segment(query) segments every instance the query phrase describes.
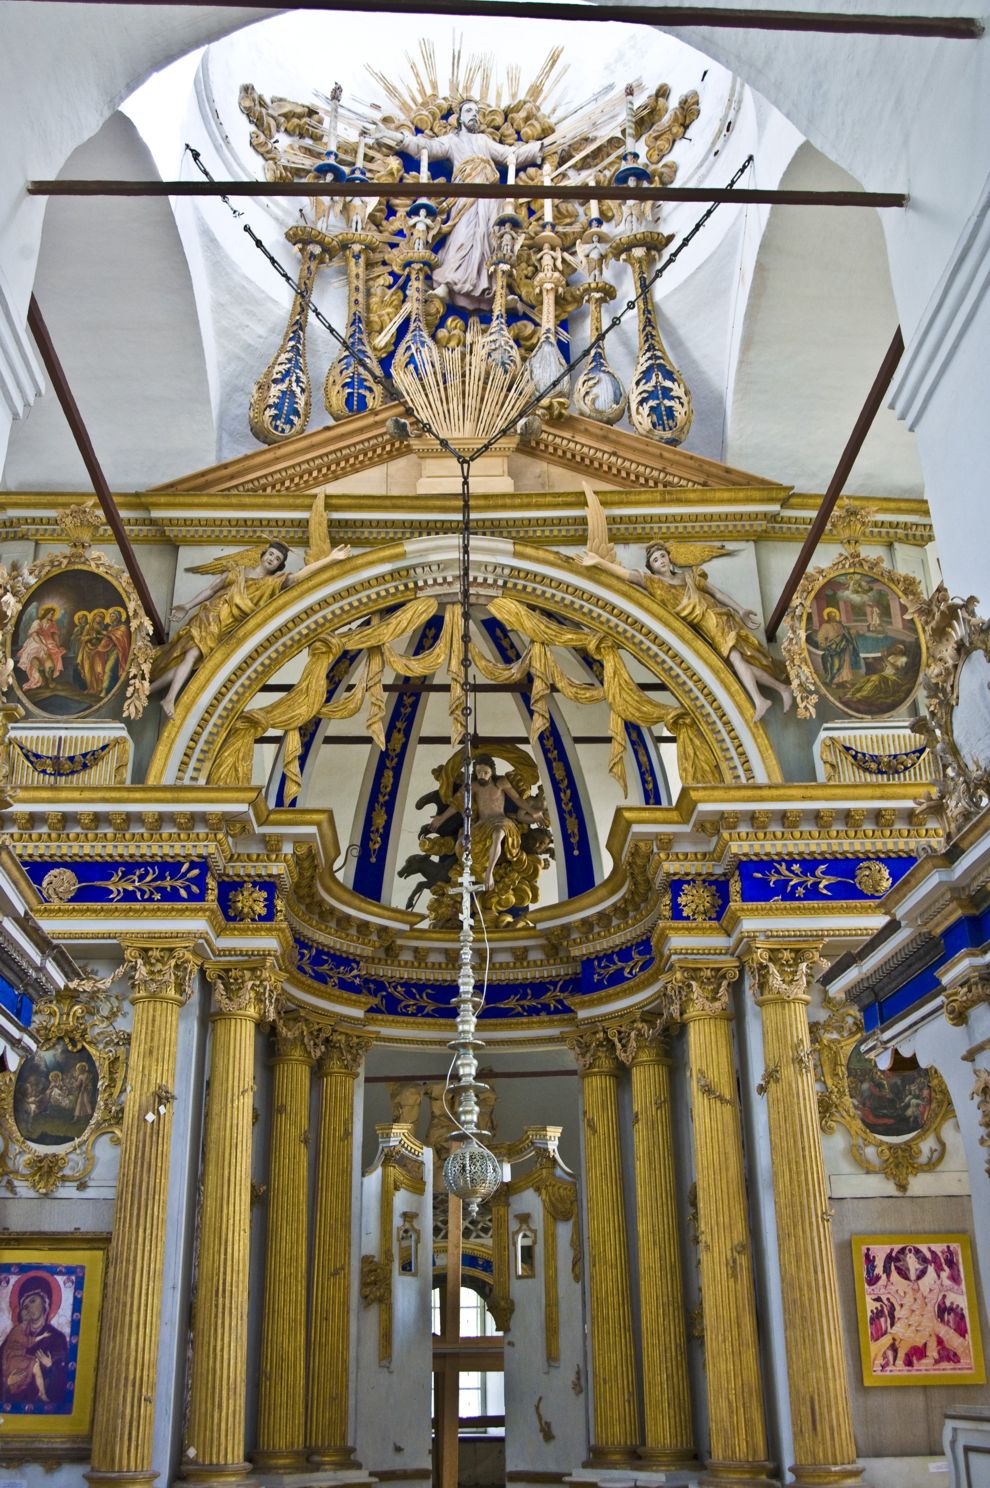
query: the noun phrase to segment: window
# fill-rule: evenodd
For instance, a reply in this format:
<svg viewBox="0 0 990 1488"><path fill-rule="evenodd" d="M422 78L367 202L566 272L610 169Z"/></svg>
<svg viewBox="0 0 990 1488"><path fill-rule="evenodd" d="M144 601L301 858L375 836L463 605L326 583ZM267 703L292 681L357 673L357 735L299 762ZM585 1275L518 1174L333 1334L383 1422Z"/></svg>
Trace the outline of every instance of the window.
<svg viewBox="0 0 990 1488"><path fill-rule="evenodd" d="M504 1437L504 1426L465 1426L463 1422L489 1416L504 1416L504 1385L502 1372L461 1371L459 1377L459 1414L462 1435ZM471 1288L462 1286L460 1293L460 1334L462 1338L502 1336L482 1296ZM432 1326L434 1334L440 1334L442 1325L440 1288L434 1288L432 1295ZM431 1396L431 1410L435 1408Z"/></svg>

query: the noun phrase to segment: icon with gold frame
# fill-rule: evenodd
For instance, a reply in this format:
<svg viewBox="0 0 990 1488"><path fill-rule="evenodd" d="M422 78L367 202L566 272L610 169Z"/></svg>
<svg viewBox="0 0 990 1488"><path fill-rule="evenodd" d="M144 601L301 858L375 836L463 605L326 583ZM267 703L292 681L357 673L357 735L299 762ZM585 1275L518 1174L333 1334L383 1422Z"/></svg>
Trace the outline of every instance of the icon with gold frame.
<svg viewBox="0 0 990 1488"><path fill-rule="evenodd" d="M985 1383L986 1376L980 1336L979 1317L969 1236L965 1234L891 1234L874 1236L855 1235L851 1238L863 1379L865 1386L969 1385Z"/></svg>
<svg viewBox="0 0 990 1488"><path fill-rule="evenodd" d="M4 1235L0 1241L0 1412L3 1416L2 1459L88 1457L92 1413L107 1234L36 1234Z"/></svg>

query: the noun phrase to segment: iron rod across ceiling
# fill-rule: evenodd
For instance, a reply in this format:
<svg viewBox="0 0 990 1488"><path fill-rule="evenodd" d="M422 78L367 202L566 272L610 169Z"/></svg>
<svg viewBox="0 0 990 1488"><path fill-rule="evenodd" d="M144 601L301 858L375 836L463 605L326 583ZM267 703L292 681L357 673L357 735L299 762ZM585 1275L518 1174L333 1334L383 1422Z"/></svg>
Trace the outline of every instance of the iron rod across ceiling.
<svg viewBox="0 0 990 1488"><path fill-rule="evenodd" d="M28 195L55 197L248 197L263 200L290 197L328 198L451 199L587 201L676 203L681 202L714 202L790 206L902 208L908 203L907 194L896 192L840 191L702 187L629 187L578 185L464 182L355 182L295 181L276 184L256 181L152 181L81 179L28 181Z"/></svg>
<svg viewBox="0 0 990 1488"><path fill-rule="evenodd" d="M832 12L675 4L575 4L565 0L428 0L420 14L442 17L525 19L583 22L614 22L658 28L691 28L740 29L963 40L976 39L983 35L983 24L974 17ZM143 8L199 8L277 11L270 0L70 0L75 4L139 5ZM341 11L357 14L410 13L409 0L296 0L291 9L310 12ZM36 4L54 0L34 0Z"/></svg>

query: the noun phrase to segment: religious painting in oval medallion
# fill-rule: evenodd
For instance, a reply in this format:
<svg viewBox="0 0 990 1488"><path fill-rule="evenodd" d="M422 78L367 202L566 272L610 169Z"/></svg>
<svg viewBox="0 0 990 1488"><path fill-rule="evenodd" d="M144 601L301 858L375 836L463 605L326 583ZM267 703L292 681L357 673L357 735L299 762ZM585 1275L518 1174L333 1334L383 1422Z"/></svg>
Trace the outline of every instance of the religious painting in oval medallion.
<svg viewBox="0 0 990 1488"><path fill-rule="evenodd" d="M85 1132L95 1114L99 1081L97 1066L90 1052L82 1045L73 1049L61 1038L49 1047L41 1048L19 1066L13 1092L13 1118L19 1134L26 1141L37 1147L56 1147L77 1141Z"/></svg>
<svg viewBox="0 0 990 1488"><path fill-rule="evenodd" d="M907 597L894 582L851 564L848 568L830 569L805 603L803 634L805 654L819 692L843 712L859 718L878 719L901 713L916 694L924 667L924 639L918 622L909 612Z"/></svg>
<svg viewBox="0 0 990 1488"><path fill-rule="evenodd" d="M9 643L14 686L20 700L33 714L69 719L104 711L126 682L132 642L127 596L114 580L85 566L68 566L46 575L26 594Z"/></svg>
<svg viewBox="0 0 990 1488"><path fill-rule="evenodd" d="M916 1060L896 1057L887 1071L882 1070L862 1052L862 1039L851 1048L846 1061L846 1072L849 1094L854 1109L870 1135L888 1140L908 1138L924 1131L932 1111L934 1095L929 1072L918 1065Z"/></svg>

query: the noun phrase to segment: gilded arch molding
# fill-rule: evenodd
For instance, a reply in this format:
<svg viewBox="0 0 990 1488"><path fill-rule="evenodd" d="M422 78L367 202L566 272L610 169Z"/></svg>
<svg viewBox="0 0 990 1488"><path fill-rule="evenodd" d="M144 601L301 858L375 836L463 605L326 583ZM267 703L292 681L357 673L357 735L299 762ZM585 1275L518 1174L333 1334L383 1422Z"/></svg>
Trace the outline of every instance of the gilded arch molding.
<svg viewBox="0 0 990 1488"><path fill-rule="evenodd" d="M221 743L262 685L321 636L337 633L387 608L426 596L448 604L456 598L458 547L457 535L446 534L368 550L291 588L261 609L204 660L181 696L175 719L162 734L148 770L147 784L188 784L207 781ZM581 567L559 554L502 539L479 537L472 542L472 592L479 605L501 594L545 608L562 621L608 635L667 687L680 704L687 709L714 749L727 783L775 783L783 777L764 727L751 722L751 706L730 667L687 626L634 586Z"/></svg>

